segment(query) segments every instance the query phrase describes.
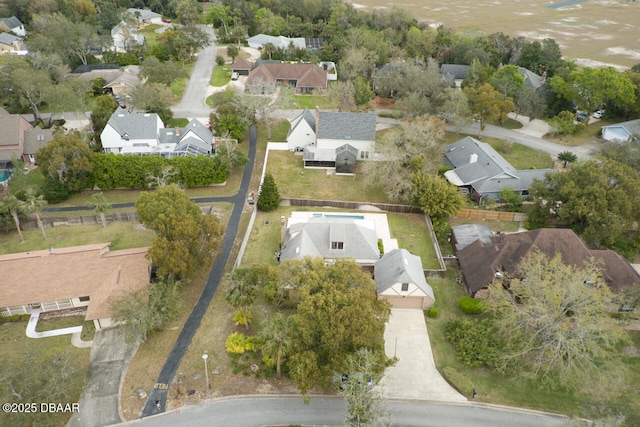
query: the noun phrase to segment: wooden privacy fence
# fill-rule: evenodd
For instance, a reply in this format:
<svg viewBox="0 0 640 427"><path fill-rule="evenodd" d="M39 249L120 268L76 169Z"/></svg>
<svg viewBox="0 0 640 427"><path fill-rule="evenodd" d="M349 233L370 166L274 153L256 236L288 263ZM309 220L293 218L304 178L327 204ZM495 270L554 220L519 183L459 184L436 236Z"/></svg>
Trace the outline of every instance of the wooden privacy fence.
<svg viewBox="0 0 640 427"><path fill-rule="evenodd" d="M406 205L380 203L362 202L356 202L329 200L303 199L293 198L283 198L281 201L281 206L321 207L329 206L334 208L349 209L376 211L381 210L389 212L403 213L422 214L422 211L417 207Z"/></svg>
<svg viewBox="0 0 640 427"><path fill-rule="evenodd" d="M68 217L40 217L46 229L47 228L62 226L89 225L102 224L101 219L99 214L97 215L87 215ZM105 218L107 223L119 222L138 221L138 216L136 212L121 212L117 213L106 213ZM35 219L31 218L31 219L22 221L21 224L23 229L32 229L38 227Z"/></svg>
<svg viewBox="0 0 640 427"><path fill-rule="evenodd" d="M457 214L457 216L462 218L483 219L491 220L510 221L514 221L519 222L528 220L528 215L524 213L512 212L504 212L484 210L468 209L461 209Z"/></svg>

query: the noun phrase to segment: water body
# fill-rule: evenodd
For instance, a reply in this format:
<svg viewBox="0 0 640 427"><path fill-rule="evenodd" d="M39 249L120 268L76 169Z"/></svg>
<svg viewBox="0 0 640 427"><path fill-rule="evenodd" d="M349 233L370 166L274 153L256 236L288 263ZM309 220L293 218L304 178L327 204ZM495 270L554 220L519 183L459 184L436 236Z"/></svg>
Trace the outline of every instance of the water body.
<svg viewBox="0 0 640 427"><path fill-rule="evenodd" d="M563 7L572 5L584 2L586 0L565 0L567 1L546 6L548 8L553 9L557 9Z"/></svg>

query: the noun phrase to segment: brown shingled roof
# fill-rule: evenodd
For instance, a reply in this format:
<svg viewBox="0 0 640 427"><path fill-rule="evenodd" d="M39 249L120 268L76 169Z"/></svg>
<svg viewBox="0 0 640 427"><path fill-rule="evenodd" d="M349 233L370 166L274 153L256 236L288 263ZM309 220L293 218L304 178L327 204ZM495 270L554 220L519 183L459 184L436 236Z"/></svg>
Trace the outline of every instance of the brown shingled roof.
<svg viewBox="0 0 640 427"><path fill-rule="evenodd" d="M138 248L109 252L109 243L97 244L18 253L0 256L0 307L3 307L89 296L90 300L86 320L110 317L107 300L129 290L139 289L149 284L149 265L146 255L148 248Z"/></svg>
<svg viewBox="0 0 640 427"><path fill-rule="evenodd" d="M640 284L640 276L623 257L610 250L590 250L582 240L570 229L540 229L532 231L519 233L497 235L491 236L491 244L484 244L481 240L477 240L472 244L457 252L460 267L468 289L473 294L489 285L494 279L496 272L504 272L511 277L517 277L519 265L522 259L534 251L539 250L549 257L554 257L560 253L564 264L581 268L592 258L601 262L605 280L612 290L616 292L627 288L635 284Z"/></svg>
<svg viewBox="0 0 640 427"><path fill-rule="evenodd" d="M231 65L231 71L238 70L245 70L250 71L253 67L253 63L247 59L243 58L241 58L237 60Z"/></svg>
<svg viewBox="0 0 640 427"><path fill-rule="evenodd" d="M326 88L328 79L327 76L327 71L314 64L299 63L295 64L281 63L277 64L267 63L259 66L250 72L246 84L248 86L257 81L262 80L267 83L274 84L278 81L296 81L296 88Z"/></svg>

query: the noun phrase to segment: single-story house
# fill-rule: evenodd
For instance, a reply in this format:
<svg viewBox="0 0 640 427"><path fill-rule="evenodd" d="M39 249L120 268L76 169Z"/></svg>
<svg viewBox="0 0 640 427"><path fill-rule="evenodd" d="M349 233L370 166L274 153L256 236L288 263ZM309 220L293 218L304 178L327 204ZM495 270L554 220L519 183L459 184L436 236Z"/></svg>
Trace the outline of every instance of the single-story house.
<svg viewBox="0 0 640 427"><path fill-rule="evenodd" d="M53 139L54 129L44 129L37 127L25 131L24 136L23 159L26 164L34 164L37 162L36 155L39 149L43 148L47 143Z"/></svg>
<svg viewBox="0 0 640 427"><path fill-rule="evenodd" d="M80 66L73 70L71 76L76 76L81 79L90 80L97 78L104 78L107 83L103 86L104 92L119 96L124 99L126 96L130 95L135 88L140 84L140 76L139 78L140 67L136 65L131 65L123 67L116 64L91 64Z"/></svg>
<svg viewBox="0 0 640 427"><path fill-rule="evenodd" d="M6 32L2 32L0 35L0 53L4 53L6 52L10 53L22 51L24 47L23 39L19 36Z"/></svg>
<svg viewBox="0 0 640 427"><path fill-rule="evenodd" d="M303 63L264 63L254 68L249 74L245 85L247 89L253 87L258 87L262 93L272 93L275 89L276 85L288 85L294 88L299 93L307 93L319 89L326 89L328 84L328 78L327 71L315 64Z"/></svg>
<svg viewBox="0 0 640 427"><path fill-rule="evenodd" d="M328 263L333 262L337 259L345 258L354 259L361 267L371 269L381 256L378 244L379 237L383 241L388 251L397 246L397 241L390 242L388 236L378 235L376 224L379 219L366 218L363 214L353 213L327 214L319 213L298 213L294 212L288 220L280 255L280 261L291 259L302 259L306 257L321 257Z"/></svg>
<svg viewBox="0 0 640 427"><path fill-rule="evenodd" d="M533 72L523 67L518 67L519 74L523 76L525 85L526 86L532 89L538 93L541 91L546 79L546 72L541 76L540 76Z"/></svg>
<svg viewBox="0 0 640 427"><path fill-rule="evenodd" d="M16 35L22 37L26 37L26 32L25 28L23 24L15 15L11 17L6 17L0 18L0 31L7 31L11 32Z"/></svg>
<svg viewBox="0 0 640 427"><path fill-rule="evenodd" d="M477 240L480 240L487 245L491 244L491 238L494 234L491 228L485 225L479 224L465 224L452 227L452 231L450 243L453 247L455 252L462 250Z"/></svg>
<svg viewBox="0 0 640 427"><path fill-rule="evenodd" d="M445 172L446 179L452 184L457 186L463 191L470 194L478 200L484 198L499 199L499 192L505 188L510 188L522 196L527 196L531 185L534 180L543 180L547 173L553 172L553 169L543 169L517 170L488 144L479 141L471 137L466 137L447 147L444 155L446 164L454 169Z"/></svg>
<svg viewBox="0 0 640 427"><path fill-rule="evenodd" d="M19 159L23 157L24 151L25 133L34 128L22 115L16 114L9 114L4 108L0 107L0 163L6 165L14 158Z"/></svg>
<svg viewBox="0 0 640 427"><path fill-rule="evenodd" d="M253 68L253 62L249 61L250 60L243 58L241 58L237 60L231 65L231 69L232 73L236 72L240 75L246 75L248 76L250 72Z"/></svg>
<svg viewBox="0 0 640 427"><path fill-rule="evenodd" d="M110 298L116 298L126 292L141 289L149 284L150 276L149 262L146 258L147 248L138 248L113 251L109 251L110 242L98 244L42 250L4 255L0 255L0 269L2 276L0 283L0 315L5 316L20 314L27 314L36 309L43 311L53 311L77 307L87 307L86 320L93 320L97 330L112 325L111 314L108 302Z"/></svg>
<svg viewBox="0 0 640 427"><path fill-rule="evenodd" d="M139 26L143 25L156 24L160 24L162 21L162 16L148 9L129 8L127 11L129 15L135 18Z"/></svg>
<svg viewBox="0 0 640 427"><path fill-rule="evenodd" d="M602 126L602 138L607 141L622 143L637 140L640 135L640 119L634 119L636 120L627 121L607 126Z"/></svg>
<svg viewBox="0 0 640 427"><path fill-rule="evenodd" d="M452 82L457 88L461 88L462 83L468 76L469 65L453 64L442 64L440 71L442 78L447 80L451 80Z"/></svg>
<svg viewBox="0 0 640 427"><path fill-rule="evenodd" d="M117 52L129 52L135 45L144 45L145 41L144 36L139 33L137 28L129 23L122 21L111 30L112 44L113 50Z"/></svg>
<svg viewBox="0 0 640 427"><path fill-rule="evenodd" d="M169 158L179 156L202 155L210 155L214 150L214 141L212 132L196 119L192 119L186 127L165 128L159 116L154 113L131 113L121 110L116 110L113 114L101 134L101 141L105 153L148 155L158 155Z"/></svg>
<svg viewBox="0 0 640 427"><path fill-rule="evenodd" d="M305 167L312 168L336 168L338 151L342 154L352 156L343 152L347 150L355 154L356 159L368 159L372 157L375 149L376 123L376 114L367 113L324 112L317 109L314 115L309 109L305 109L302 113L291 121L291 128L286 138L288 147L292 151L304 151L303 158ZM341 159L344 164L344 158Z"/></svg>
<svg viewBox="0 0 640 427"><path fill-rule="evenodd" d="M374 264L374 279L376 283L379 297L387 299L394 308L416 308L424 310L428 309L434 305L435 299L433 290L426 280L420 256L412 255L407 249L395 249L385 255Z"/></svg>
<svg viewBox="0 0 640 427"><path fill-rule="evenodd" d="M559 254L565 264L581 268L592 258L601 263L604 278L609 287L615 292L620 292L634 285L640 285L640 276L627 260L611 250L592 250L570 229L545 229L508 234L498 234L479 239L459 250L454 248L469 295L475 296L497 278L508 277L517 277L520 263L527 255L535 251L540 251L551 258ZM459 234L454 230L454 235Z"/></svg>
<svg viewBox="0 0 640 427"><path fill-rule="evenodd" d="M256 49L263 49L267 43L271 43L274 47L284 49L288 49L292 43L295 48L306 49L307 45L306 46L305 38L299 37L295 38L291 38L282 36L274 36L263 34L258 34L247 39L249 47Z"/></svg>

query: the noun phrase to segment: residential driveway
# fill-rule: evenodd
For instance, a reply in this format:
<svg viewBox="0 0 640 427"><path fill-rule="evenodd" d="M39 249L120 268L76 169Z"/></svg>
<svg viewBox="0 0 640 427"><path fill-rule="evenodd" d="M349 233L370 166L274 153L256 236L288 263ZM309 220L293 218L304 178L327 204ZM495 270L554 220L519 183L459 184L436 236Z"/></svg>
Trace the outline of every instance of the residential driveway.
<svg viewBox="0 0 640 427"><path fill-rule="evenodd" d="M89 366L82 396L79 402L80 412L74 413L66 427L96 427L122 423L124 420L120 412L119 398L121 385L130 362L135 354L139 343L126 343L121 328L111 328L96 331L91 352Z"/></svg>
<svg viewBox="0 0 640 427"><path fill-rule="evenodd" d="M405 309L393 308L388 322L385 329L385 350L388 357L396 356L399 360L395 365L387 369L383 378L380 383L382 394L386 399L404 399L459 402L467 402L466 398L459 393L447 383L436 369L425 321L423 311L419 309Z"/></svg>

